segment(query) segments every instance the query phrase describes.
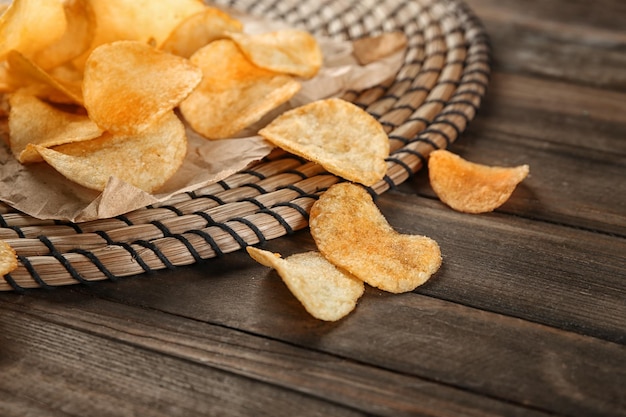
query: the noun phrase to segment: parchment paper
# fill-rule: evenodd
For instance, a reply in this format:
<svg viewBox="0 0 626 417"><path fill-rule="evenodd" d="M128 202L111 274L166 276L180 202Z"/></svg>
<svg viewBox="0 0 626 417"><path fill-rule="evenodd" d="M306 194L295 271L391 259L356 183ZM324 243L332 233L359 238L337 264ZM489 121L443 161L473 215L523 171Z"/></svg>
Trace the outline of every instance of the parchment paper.
<svg viewBox="0 0 626 417"><path fill-rule="evenodd" d="M261 121L240 134L237 138L214 141L205 140L188 128L189 150L182 168L155 194L149 194L115 178L110 179L104 191L100 193L87 189L68 180L45 163L22 165L14 158L6 145L6 132L0 133L5 139L0 145L0 200L18 210L38 219L52 219L79 222L112 217L156 203L166 201L174 195L197 189L224 179L266 156L272 149L272 145L256 134L260 127L285 110L316 100L340 95L349 90L362 90L379 84L394 76L401 66L405 48L365 66L360 65L354 56L351 42L317 38L324 56L324 63L316 77L303 82L301 91L289 102L267 116ZM285 26L279 23L238 15L248 33L257 33L276 29Z"/></svg>

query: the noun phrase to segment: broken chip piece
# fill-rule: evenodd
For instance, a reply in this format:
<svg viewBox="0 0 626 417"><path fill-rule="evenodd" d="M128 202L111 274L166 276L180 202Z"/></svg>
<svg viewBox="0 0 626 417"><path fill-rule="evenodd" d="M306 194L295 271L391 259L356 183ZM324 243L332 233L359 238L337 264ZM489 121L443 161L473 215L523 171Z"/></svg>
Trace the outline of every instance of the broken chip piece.
<svg viewBox="0 0 626 417"><path fill-rule="evenodd" d="M429 176L431 187L442 202L457 211L476 214L493 211L507 201L519 183L525 179L529 172L529 165L524 165L509 167L489 166L470 162L446 150L438 150L431 152L428 163Z"/></svg>
<svg viewBox="0 0 626 417"><path fill-rule="evenodd" d="M17 256L15 250L6 242L0 239L0 277L5 275L15 270L18 266Z"/></svg>
<svg viewBox="0 0 626 417"><path fill-rule="evenodd" d="M391 227L378 209L369 193L361 186L349 183L339 183L329 187L312 206L310 216L310 231L322 255L335 265L347 271L368 284L388 292L399 293L410 291L423 284L439 269L442 260L439 246L435 241L425 236L400 234Z"/></svg>
<svg viewBox="0 0 626 417"><path fill-rule="evenodd" d="M314 102L285 112L259 131L259 134L271 142L287 151L322 165L328 171L345 179L371 186L383 178L387 170L386 159L389 155L390 147L388 138L383 128L377 120L359 107L347 101L336 98L331 98Z"/></svg>
<svg viewBox="0 0 626 417"><path fill-rule="evenodd" d="M364 292L364 286L363 282L343 272L331 264L318 252L313 251L295 254L283 259L280 255L250 246L246 248L251 257L261 264L275 269L290 290L312 316L321 320L330 321L336 321L344 317L354 309L358 300Z"/></svg>

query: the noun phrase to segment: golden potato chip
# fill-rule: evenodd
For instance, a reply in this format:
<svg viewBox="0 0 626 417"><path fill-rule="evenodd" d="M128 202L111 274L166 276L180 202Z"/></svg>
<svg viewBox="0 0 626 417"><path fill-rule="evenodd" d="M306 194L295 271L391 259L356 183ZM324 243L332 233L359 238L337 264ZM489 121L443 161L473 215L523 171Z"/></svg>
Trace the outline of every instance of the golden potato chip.
<svg viewBox="0 0 626 417"><path fill-rule="evenodd" d="M4 93L12 91L13 87L10 78L8 67L6 61L0 63L0 93Z"/></svg>
<svg viewBox="0 0 626 417"><path fill-rule="evenodd" d="M202 69L203 79L201 83L180 105L180 109L185 119L195 131L210 139L219 139L231 137L243 129L258 121L267 113L288 100L300 90L300 84L290 76L273 72L256 66L247 60L233 41L225 39L215 41L200 49L190 58L191 62Z"/></svg>
<svg viewBox="0 0 626 417"><path fill-rule="evenodd" d="M0 240L0 277L5 275L15 270L18 266L17 256L15 251L9 244L2 240Z"/></svg>
<svg viewBox="0 0 626 417"><path fill-rule="evenodd" d="M86 62L83 85L84 104L90 117L98 126L112 133L127 135L135 134L148 128L165 114L173 110L202 80L202 71L183 58L157 50L143 43L135 41L118 41L95 48Z"/></svg>
<svg viewBox="0 0 626 417"><path fill-rule="evenodd" d="M40 97L56 102L66 103L70 102L82 104L83 100L80 84L77 83L65 82L53 76L48 72L41 68L34 62L22 54L17 51L10 51L7 57L8 69L10 81L14 87L30 87L32 93Z"/></svg>
<svg viewBox="0 0 626 417"><path fill-rule="evenodd" d="M360 38L353 41L353 53L359 64L366 65L381 59L394 53L400 50L406 46L408 39L405 33L397 31L398 32L389 32L374 36Z"/></svg>
<svg viewBox="0 0 626 417"><path fill-rule="evenodd" d="M45 161L67 178L87 188L102 191L111 175L147 192L153 192L166 182L180 167L186 154L187 140L184 125L172 110L156 123L143 132L132 136L114 135L107 132L97 139L58 146L54 150L35 145L29 145L37 150Z"/></svg>
<svg viewBox="0 0 626 417"><path fill-rule="evenodd" d="M207 6L200 0L102 0L89 0L96 18L96 29L91 46L82 56L75 61L76 65L81 68L90 52L98 46L120 40L133 40L145 43L153 42L155 46L160 45L179 24L186 18L203 10Z"/></svg>
<svg viewBox="0 0 626 417"><path fill-rule="evenodd" d="M248 59L258 66L272 71L294 75L306 78L311 78L316 75L322 64L323 59L321 50L316 40L309 32L295 29L286 29L277 31L258 34L232 33L228 35L236 42Z"/></svg>
<svg viewBox="0 0 626 417"><path fill-rule="evenodd" d="M247 251L251 257L261 264L275 269L289 289L302 304L309 314L318 319L328 321L336 321L346 316L355 308L358 300L364 292L364 286L363 282L341 271L331 264L318 252L307 252L292 255L284 259L278 254L248 246Z"/></svg>
<svg viewBox="0 0 626 417"><path fill-rule="evenodd" d="M13 0L11 4L0 17L0 61L4 60L12 49L30 58L37 52L60 38L66 30L67 24L62 2L58 0Z"/></svg>
<svg viewBox="0 0 626 417"><path fill-rule="evenodd" d="M513 192L517 185L525 179L529 172L529 165L510 167L489 166L470 162L446 150L437 150L430 153L428 165L430 184L441 201L455 210L468 213L483 213L492 211L506 202Z"/></svg>
<svg viewBox="0 0 626 417"><path fill-rule="evenodd" d="M314 102L286 112L259 131L260 135L281 148L321 165L330 172L349 180L371 186L383 178L387 169L385 159L389 154L390 147L388 138L380 123L365 111L353 104L343 100L334 98Z"/></svg>
<svg viewBox="0 0 626 417"><path fill-rule="evenodd" d="M29 94L22 89L10 96L10 109L9 120L10 144L11 150L17 159L22 163L38 162L42 160L38 152L26 149L28 144L36 144L47 148L68 143L98 138L103 132L98 126L85 115L70 113L63 111L48 104Z"/></svg>
<svg viewBox="0 0 626 417"><path fill-rule="evenodd" d="M33 59L40 67L47 70L63 64L67 63L80 55L90 47L93 39L96 26L94 13L89 0L66 0L62 2L67 23L67 27L62 37L53 43L35 53Z"/></svg>
<svg viewBox="0 0 626 417"><path fill-rule="evenodd" d="M439 268L442 261L439 246L435 241L425 236L400 234L391 227L376 206L367 191L359 185L348 183L340 183L332 186L312 205L310 216L310 231L322 255L335 265L345 270L367 283L382 290L394 293L411 291L428 280Z"/></svg>
<svg viewBox="0 0 626 417"><path fill-rule="evenodd" d="M197 50L215 40L221 39L225 37L227 32L240 32L244 29L242 23L221 10L211 7L206 7L204 10L189 17L181 22L172 32L164 42L160 45L159 49L187 58L191 57Z"/></svg>

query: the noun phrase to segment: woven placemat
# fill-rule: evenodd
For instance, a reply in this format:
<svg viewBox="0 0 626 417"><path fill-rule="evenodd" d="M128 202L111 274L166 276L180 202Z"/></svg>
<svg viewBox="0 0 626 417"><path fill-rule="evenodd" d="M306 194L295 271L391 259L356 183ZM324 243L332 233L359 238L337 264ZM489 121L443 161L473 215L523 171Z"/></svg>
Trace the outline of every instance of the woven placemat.
<svg viewBox="0 0 626 417"><path fill-rule="evenodd" d="M175 197L161 205L148 207L109 219L78 223L37 220L4 206L0 208L0 239L6 240L18 253L19 267L0 281L0 290L22 290L28 288L45 288L117 278L192 264L288 234L308 226L308 213L312 204L324 190L341 179L327 173L319 166L282 151L275 151L261 162L218 183ZM409 41L402 67L393 80L365 91L351 91L343 97L361 107L378 119L389 135L391 147L387 177L369 189L373 195L380 194L407 180L422 167L433 149L444 148L457 139L474 117L486 92L490 69L490 52L488 39L480 22L465 4L457 0L338 0L331 1L286 0L217 0L217 4L305 29L315 34L343 40L400 30L406 34Z"/></svg>

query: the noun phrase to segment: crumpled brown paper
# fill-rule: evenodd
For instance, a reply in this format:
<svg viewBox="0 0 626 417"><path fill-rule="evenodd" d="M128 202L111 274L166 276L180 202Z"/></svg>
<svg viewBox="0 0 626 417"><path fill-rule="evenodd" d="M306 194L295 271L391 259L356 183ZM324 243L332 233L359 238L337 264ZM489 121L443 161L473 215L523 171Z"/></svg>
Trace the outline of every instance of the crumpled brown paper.
<svg viewBox="0 0 626 417"><path fill-rule="evenodd" d="M394 76L401 66L405 48L367 65L360 65L354 55L352 42L319 38L319 42L324 56L324 64L315 78L303 82L301 91L288 103L282 106L259 123L242 133L243 137L214 141L205 140L188 128L189 147L187 156L180 170L156 194L149 194L113 177L102 193L90 190L68 180L45 163L22 165L14 158L6 145L0 143L0 200L20 211L38 219L49 219L79 222L112 217L167 200L174 195L198 189L224 179L266 156L273 146L255 133L261 126L282 111L316 100L340 95L349 90L362 90L379 84ZM240 15L246 31L251 33L274 30L285 25Z"/></svg>

